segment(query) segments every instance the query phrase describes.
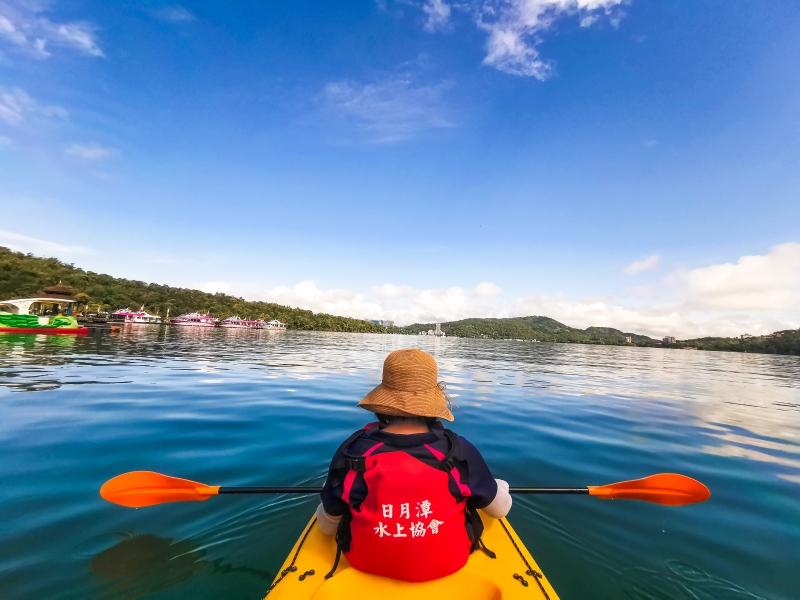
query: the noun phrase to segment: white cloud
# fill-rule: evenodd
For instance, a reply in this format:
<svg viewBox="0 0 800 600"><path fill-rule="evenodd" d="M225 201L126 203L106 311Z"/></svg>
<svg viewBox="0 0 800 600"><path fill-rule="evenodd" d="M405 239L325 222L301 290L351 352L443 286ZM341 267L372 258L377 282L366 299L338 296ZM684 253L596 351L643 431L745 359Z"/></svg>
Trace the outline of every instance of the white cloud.
<svg viewBox="0 0 800 600"><path fill-rule="evenodd" d="M69 48L88 55L99 57L105 56L97 42L95 34L95 27L90 23L84 21L62 22L55 22L43 15L49 3L18 0L0 0L0 42L4 41L13 52L38 59L45 59L52 55L46 48L58 47Z"/></svg>
<svg viewBox="0 0 800 600"><path fill-rule="evenodd" d="M344 289L322 290L312 281L306 280L292 288L280 287L259 293L258 299L305 308L315 311L357 318L373 318L392 319L399 323L427 322L442 321L478 315L488 316L494 309L492 301L488 300L487 294L496 295L500 293L500 288L486 281L472 290L457 287L426 290L388 284L371 288L367 294Z"/></svg>
<svg viewBox="0 0 800 600"><path fill-rule="evenodd" d="M49 117L68 118L68 112L63 108L52 106L44 106L40 105L35 101L25 92L18 88L9 89L0 86L0 121L3 121L10 125L17 125L31 117Z"/></svg>
<svg viewBox="0 0 800 600"><path fill-rule="evenodd" d="M198 286L197 286L200 290L209 294L226 294L231 291L231 287L229 283L225 283L224 281L209 281Z"/></svg>
<svg viewBox="0 0 800 600"><path fill-rule="evenodd" d="M426 21L423 29L429 32L445 29L448 23L451 13L451 8L449 4L443 0L426 0L422 8L426 15Z"/></svg>
<svg viewBox="0 0 800 600"><path fill-rule="evenodd" d="M323 96L328 108L352 123L362 136L373 142L394 142L410 138L425 129L453 127L453 123L446 116L441 97L450 84L422 85L415 83L413 74L407 73L387 76L373 83L362 83L351 81L330 82L324 87Z"/></svg>
<svg viewBox="0 0 800 600"><path fill-rule="evenodd" d="M197 18L189 10L179 5L174 5L170 6L165 6L155 10L152 12L153 16L160 20L175 23L186 22L195 20Z"/></svg>
<svg viewBox="0 0 800 600"><path fill-rule="evenodd" d="M482 282L476 286L474 292L477 296L482 297L492 297L500 295L502 291L500 287L492 283L488 282Z"/></svg>
<svg viewBox="0 0 800 600"><path fill-rule="evenodd" d="M637 274L657 267L660 261L660 255L652 255L647 258L640 261L634 262L624 269L623 273L629 276Z"/></svg>
<svg viewBox="0 0 800 600"><path fill-rule="evenodd" d="M231 288L230 284L222 281L214 281L210 282L207 282L198 286L200 290L205 292L214 294L217 293L226 293L230 292Z"/></svg>
<svg viewBox="0 0 800 600"><path fill-rule="evenodd" d="M487 54L483 63L506 73L523 76L531 76L543 81L548 77L552 69L551 65L541 58L538 47L542 40L540 34L549 29L558 18L570 15L579 15L581 27L589 27L599 19L599 12L609 14L613 8L619 6L623 0L490 0L482 5L477 17L477 25L488 33Z"/></svg>
<svg viewBox="0 0 800 600"><path fill-rule="evenodd" d="M686 338L714 335L737 336L743 333L762 334L782 329L800 327L800 243L787 243L773 248L768 254L742 257L737 263L715 265L676 272L652 289L646 305L630 305L628 296L596 297L573 297L562 294L545 295L533 294L512 298L505 296L496 284L481 282L474 288L421 289L404 285L384 284L362 292L345 289L323 290L312 281L304 281L293 287L279 287L255 294L258 299L349 317L391 319L401 325L417 322L449 321L472 317L548 316L573 327L606 326L659 338L668 335Z"/></svg>
<svg viewBox="0 0 800 600"><path fill-rule="evenodd" d="M72 23L59 25L55 30L56 39L63 41L67 45L92 56L102 57L104 54L97 44L93 31L93 27L86 23Z"/></svg>
<svg viewBox="0 0 800 600"><path fill-rule="evenodd" d="M15 125L21 122L24 118L25 111L28 111L32 102L27 94L20 89L8 90L0 88L0 119L11 125Z"/></svg>
<svg viewBox="0 0 800 600"><path fill-rule="evenodd" d="M9 248L14 251L46 255L50 256L54 254L85 254L91 252L89 248L79 245L67 245L55 242L48 241L23 235L18 233L5 230L0 230L0 244Z"/></svg>
<svg viewBox="0 0 800 600"><path fill-rule="evenodd" d="M117 151L115 149L104 147L95 143L82 144L74 143L64 149L65 154L89 160L101 160L115 155Z"/></svg>
<svg viewBox="0 0 800 600"><path fill-rule="evenodd" d="M726 311L800 311L800 243L787 243L774 247L768 255L742 256L736 264L728 263L695 269L686 273L687 291L687 305L699 309Z"/></svg>

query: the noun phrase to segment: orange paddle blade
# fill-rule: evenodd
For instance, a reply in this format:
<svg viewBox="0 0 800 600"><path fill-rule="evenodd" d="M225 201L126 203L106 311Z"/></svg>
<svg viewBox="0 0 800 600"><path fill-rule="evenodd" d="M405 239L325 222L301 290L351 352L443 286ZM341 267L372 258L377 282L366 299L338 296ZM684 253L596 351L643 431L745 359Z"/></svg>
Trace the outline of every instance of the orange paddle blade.
<svg viewBox="0 0 800 600"><path fill-rule="evenodd" d="M137 508L170 502L185 501L203 501L218 493L219 486L211 486L185 479L172 477L149 471L135 471L116 476L105 483L100 490L101 497L108 501L128 507Z"/></svg>
<svg viewBox="0 0 800 600"><path fill-rule="evenodd" d="M666 505L675 506L703 502L710 498L710 490L702 483L689 477L678 474L665 473L654 475L640 479L615 483L603 486L588 486L589 494L604 499L630 499L641 500Z"/></svg>

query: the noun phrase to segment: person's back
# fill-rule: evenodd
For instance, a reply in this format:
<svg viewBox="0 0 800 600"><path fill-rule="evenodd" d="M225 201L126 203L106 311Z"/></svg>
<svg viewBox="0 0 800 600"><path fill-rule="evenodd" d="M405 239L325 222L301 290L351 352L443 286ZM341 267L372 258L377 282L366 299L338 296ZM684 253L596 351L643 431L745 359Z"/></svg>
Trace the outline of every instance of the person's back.
<svg viewBox="0 0 800 600"><path fill-rule="evenodd" d="M319 525L326 534L337 533L338 546L353 567L366 572L407 581L425 581L449 575L465 565L471 551L480 548L482 525L476 511L481 508L492 517L504 517L512 505L505 482L494 480L479 452L467 441L441 425L436 418L453 419L442 386L437 383L436 363L431 355L412 349L393 352L385 361L383 382L360 402L359 406L377 414L380 420L355 433L342 444L334 456L317 513Z"/></svg>

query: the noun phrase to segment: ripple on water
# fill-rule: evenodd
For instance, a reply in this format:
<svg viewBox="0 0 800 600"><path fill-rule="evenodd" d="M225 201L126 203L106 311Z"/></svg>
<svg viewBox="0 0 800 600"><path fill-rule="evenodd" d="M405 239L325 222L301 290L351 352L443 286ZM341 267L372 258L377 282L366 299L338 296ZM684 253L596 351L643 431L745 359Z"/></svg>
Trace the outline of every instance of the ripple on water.
<svg viewBox="0 0 800 600"><path fill-rule="evenodd" d="M699 567L680 560L667 560L661 570L638 568L623 569L625 597L638 600L662 599L667 600L770 600L766 597L749 591L745 588L719 577L711 575Z"/></svg>
<svg viewBox="0 0 800 600"><path fill-rule="evenodd" d="M495 475L515 485L596 485L674 469L698 477L713 490L710 503L674 509L640 503L594 502L587 498L517 497L510 519L563 599L791 600L800 588L796 566L800 535L798 502L800 422L792 418L800 404L800 362L797 358L472 340L291 332L281 335L232 336L223 331L192 331L134 327L115 336L99 333L62 345L28 337L0 340L0 436L5 460L0 461L0 598L119 599L259 598L315 508L314 497L228 497L131 511L104 503L96 494L102 482L121 472L144 468L221 485L320 484L335 446L370 417L354 405L379 379L387 352L414 345L435 354L442 378L459 394L454 429L480 448Z"/></svg>

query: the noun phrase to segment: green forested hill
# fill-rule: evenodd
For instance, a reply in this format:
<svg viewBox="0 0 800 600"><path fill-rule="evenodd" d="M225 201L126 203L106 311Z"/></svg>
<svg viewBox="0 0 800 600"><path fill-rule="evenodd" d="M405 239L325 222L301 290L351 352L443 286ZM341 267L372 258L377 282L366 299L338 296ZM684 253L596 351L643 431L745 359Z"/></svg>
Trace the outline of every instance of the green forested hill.
<svg viewBox="0 0 800 600"><path fill-rule="evenodd" d="M730 338L710 337L677 341L672 347L684 349L711 350L750 353L759 353L793 355L800 355L800 330L782 330L769 335L744 338Z"/></svg>
<svg viewBox="0 0 800 600"><path fill-rule="evenodd" d="M148 312L163 315L169 310L171 317L194 311L206 312L214 317L223 318L234 315L250 319L279 319L290 329L349 332L385 332L384 328L367 321L330 315L264 302L250 302L240 298L224 294L212 294L199 291L124 279L82 270L53 258L41 258L12 251L0 246L0 300L31 296L61 281L95 309L99 308L111 311L128 307L137 310L143 303Z"/></svg>
<svg viewBox="0 0 800 600"><path fill-rule="evenodd" d="M657 345L657 341L645 336L620 331L616 329L603 327L590 327L584 330L573 328L548 317L537 316L527 317L480 319L468 319L440 324L441 328L448 336L469 337L484 337L492 339L511 339L536 340L550 342L605 344L619 345L626 344L625 336L631 336L633 345L647 346ZM416 324L401 328L392 328L390 332L405 333L415 335L422 331L435 329L435 324Z"/></svg>
<svg viewBox="0 0 800 600"><path fill-rule="evenodd" d="M512 318L468 319L441 324L441 329L449 336L496 339L517 339L550 342L617 345L627 345L626 336L632 337L631 345L683 349L800 355L800 330L784 330L769 335L746 338L731 338L711 337L695 339L679 340L672 344L651 338L606 327L590 327L584 330L573 328L548 317L538 316ZM435 330L435 323L419 323L401 328L390 328L388 332L416 335L421 331Z"/></svg>

